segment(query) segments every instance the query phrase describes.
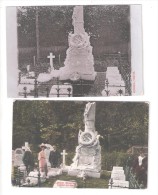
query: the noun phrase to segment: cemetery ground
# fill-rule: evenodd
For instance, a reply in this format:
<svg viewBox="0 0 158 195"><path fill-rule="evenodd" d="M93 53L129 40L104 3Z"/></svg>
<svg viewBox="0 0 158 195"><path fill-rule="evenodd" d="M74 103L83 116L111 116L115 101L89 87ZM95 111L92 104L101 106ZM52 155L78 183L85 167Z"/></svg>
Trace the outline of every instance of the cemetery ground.
<svg viewBox="0 0 158 195"><path fill-rule="evenodd" d="M59 175L52 177L46 179L46 182L42 183L40 183L40 187L47 187L52 188L54 184L57 180L70 181L75 181L77 184L77 188L109 188L109 182L111 175L111 171L105 170L102 170L105 169L107 166L111 169L112 167L112 163L116 164L116 161L120 160L118 156L125 156L122 158L125 158L126 154L122 155L124 154L115 153L107 154L107 155L109 158L109 162L108 161L104 162L105 158L105 156L102 152L102 156L103 162L102 161L103 166L102 167L104 168L101 170L101 174L100 178L94 178L86 177L85 179L76 177L77 176L71 176L66 173L62 173L62 175ZM70 164L72 163L71 160L75 153L71 152L66 156L66 161L69 165ZM16 177L17 171L17 167L15 167L13 168L12 177L12 182L13 186L17 186L17 184L15 185L13 181L17 176ZM29 186L32 187L37 187L38 185L34 186ZM108 165L110 162L111 161L111 166L110 164ZM35 153L34 156L37 156ZM113 157L113 163L111 160L112 160ZM124 160L125 162L125 159ZM123 160L122 161L123 163ZM106 166L105 164L106 163Z"/></svg>
<svg viewBox="0 0 158 195"><path fill-rule="evenodd" d="M18 68L19 76L18 95L26 98L29 97L63 97L110 96L131 95L131 80L130 47L130 32L128 19L130 15L129 6L56 6L49 7L43 7L39 8L35 7L22 7L17 10L18 22L17 20L18 27ZM27 23L28 25L28 29L25 28ZM35 19L32 21L32 16ZM46 29L43 31L40 29ZM26 39L26 34L28 35Z"/></svg>
<svg viewBox="0 0 158 195"><path fill-rule="evenodd" d="M40 186L38 184L34 186L27 186L28 187L44 187L52 188L56 181L58 180L62 181L75 182L77 183L77 188L101 188L108 189L109 187L109 183L111 176L113 166L115 166L115 165L123 167L124 170L126 170L128 156L130 155L126 153L128 152L115 152L117 151L109 152L108 152L104 150L102 152L102 167L101 174L100 178L93 178L89 177L81 178L74 176L69 176L67 172L63 172L62 175L58 175L47 178L45 182L40 182ZM18 167L14 167L13 169L12 176L12 185L14 186L18 186L18 181L15 185L14 181L19 175L17 176ZM75 153L73 152L67 151L68 155L66 157L66 165L70 165L72 163L72 159ZM36 166L37 164L37 154L34 150L33 156L34 154L35 161ZM25 187L25 186L21 186L21 187Z"/></svg>
<svg viewBox="0 0 158 195"><path fill-rule="evenodd" d="M51 175L45 182L41 182L41 187L52 187L54 181L61 180L71 181L74 180L78 183L78 188L108 188L108 183L114 169L114 167L121 167L121 178L124 183L129 180L125 177L127 168L132 168L132 162L140 154L140 150L142 150L143 146L148 146L148 111L149 107L148 103L140 102L102 102L98 101L94 102L78 101L27 101L22 100L14 102L13 111L13 151L12 165L23 169L22 163L22 159L24 152L22 148L29 144L30 149L32 152L34 160L36 179L38 172L38 155L40 151L40 144L43 143L50 145L46 150L46 154L51 151L51 146L56 145L58 151L61 155L61 160L59 164L62 164L59 174ZM76 175L76 177L65 174L67 170L70 174L70 167L74 162L74 156L76 156L76 149L80 140L77 136L86 135L83 131L86 127L84 111L86 106L96 103L95 127L98 132L98 140L101 147L100 153L101 157L99 164L101 167L101 174L100 178L91 178L86 175L86 181L82 180L85 177L77 178L83 174ZM86 166L89 162L87 160L90 154L85 146L86 150L85 161ZM139 146L137 150L128 150L134 146ZM12 174L13 182L15 176L14 169ZM134 184L134 188L140 189L139 187ZM147 171L147 160L145 165ZM116 172L112 174L116 177ZM103 137L99 139L100 134ZM146 149L146 158L148 153ZM129 164L129 156L131 161ZM35 185L38 186L38 181ZM49 173L51 174L51 168ZM144 172L145 175L148 172ZM67 156L65 153L66 149ZM135 183L137 182L133 179Z"/></svg>
<svg viewBox="0 0 158 195"><path fill-rule="evenodd" d="M70 176L65 173L63 175L50 178L44 183L43 183L41 187L52 187L56 180L74 181L76 181L78 186L76 187L81 188L108 188L109 186L108 187L110 176L110 172L106 171L102 171L101 176L101 178L86 178L84 181L82 178L78 178L74 176Z"/></svg>
<svg viewBox="0 0 158 195"><path fill-rule="evenodd" d="M46 182L41 184L40 187L45 187L52 188L54 184L57 180L68 181L75 181L77 184L77 188L109 188L109 183L110 175L111 175L109 171L105 171L104 169L101 174L101 178L86 178L84 181L82 178L78 178L74 176L70 176L66 174L68 173L63 173L63 174L59 176L51 177L50 178L46 180ZM32 187L38 187L36 186L29 186ZM14 184L13 185L14 187Z"/></svg>

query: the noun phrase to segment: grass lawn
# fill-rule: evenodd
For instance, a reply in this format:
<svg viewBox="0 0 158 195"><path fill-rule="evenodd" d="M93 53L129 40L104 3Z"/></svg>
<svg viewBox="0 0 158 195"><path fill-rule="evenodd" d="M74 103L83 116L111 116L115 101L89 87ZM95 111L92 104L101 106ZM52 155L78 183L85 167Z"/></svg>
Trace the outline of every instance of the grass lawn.
<svg viewBox="0 0 158 195"><path fill-rule="evenodd" d="M41 187L53 187L54 184L56 180L72 181L76 181L78 185L78 188L108 188L108 185L110 177L111 174L109 172L105 171L103 171L101 175L101 178L87 178L86 181L83 181L82 178L78 178L74 176L70 176L66 174L62 174L62 175L50 178L44 183L43 183Z"/></svg>

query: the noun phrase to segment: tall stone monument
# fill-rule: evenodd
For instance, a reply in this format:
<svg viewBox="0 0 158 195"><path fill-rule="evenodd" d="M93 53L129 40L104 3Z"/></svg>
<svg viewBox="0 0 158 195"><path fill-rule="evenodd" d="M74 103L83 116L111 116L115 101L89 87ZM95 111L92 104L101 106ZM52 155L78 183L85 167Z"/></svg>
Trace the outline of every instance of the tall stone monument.
<svg viewBox="0 0 158 195"><path fill-rule="evenodd" d="M99 138L100 136L95 129L95 115L96 103L90 103L90 102L86 104L86 106L84 114L85 130L83 131L80 130L78 136L78 144L79 144L76 148L76 153L72 163L68 172L69 175L78 176L85 175L89 177L90 177L100 178L101 164L101 147L99 142Z"/></svg>
<svg viewBox="0 0 158 195"><path fill-rule="evenodd" d="M80 79L94 81L96 76L96 72L94 70L94 61L92 51L92 47L90 44L90 38L86 32L85 31L84 27L83 6L75 6L74 9L72 18L73 22L72 23L74 27L74 33L70 33L68 38L69 46L66 53L66 58L64 63L64 67L60 68L59 71L59 80L76 80Z"/></svg>

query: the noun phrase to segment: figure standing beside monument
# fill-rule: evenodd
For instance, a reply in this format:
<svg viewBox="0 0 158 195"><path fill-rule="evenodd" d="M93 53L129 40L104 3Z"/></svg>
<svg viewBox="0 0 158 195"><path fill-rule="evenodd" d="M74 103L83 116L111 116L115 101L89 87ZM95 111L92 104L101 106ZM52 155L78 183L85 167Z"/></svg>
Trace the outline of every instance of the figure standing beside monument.
<svg viewBox="0 0 158 195"><path fill-rule="evenodd" d="M40 146L41 150L38 155L39 167L40 172L45 172L46 176L47 175L47 171L48 173L47 168L47 163L46 156L44 151L46 147L45 144L42 143Z"/></svg>
<svg viewBox="0 0 158 195"><path fill-rule="evenodd" d="M24 154L23 159L22 159L24 164L26 167L27 174L31 171L33 171L34 165L34 160L33 155L29 147L28 146L25 150Z"/></svg>
<svg viewBox="0 0 158 195"><path fill-rule="evenodd" d="M51 164L51 168L56 168L60 166L61 158L61 156L59 152L58 151L56 146L53 146L53 149L50 153L49 157L49 161Z"/></svg>

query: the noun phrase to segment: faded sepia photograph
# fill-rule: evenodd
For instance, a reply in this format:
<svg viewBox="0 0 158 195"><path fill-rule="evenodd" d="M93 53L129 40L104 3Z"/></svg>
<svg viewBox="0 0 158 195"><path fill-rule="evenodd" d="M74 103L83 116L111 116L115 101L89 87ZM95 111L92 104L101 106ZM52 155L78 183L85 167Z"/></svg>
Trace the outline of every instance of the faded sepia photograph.
<svg viewBox="0 0 158 195"><path fill-rule="evenodd" d="M94 188L117 189L146 189L148 186L148 138L149 116L149 104L146 102L112 102L92 101L88 102L84 101L29 101L19 100L14 102L13 109L13 123L12 146L12 168L11 179L13 187L66 188Z"/></svg>
<svg viewBox="0 0 158 195"><path fill-rule="evenodd" d="M142 65L142 42L141 38L142 34L141 29L141 5L83 5L78 6L34 6L12 7L7 7L7 47L8 97L19 97L23 98L32 97L95 97L142 95L143 94Z"/></svg>

